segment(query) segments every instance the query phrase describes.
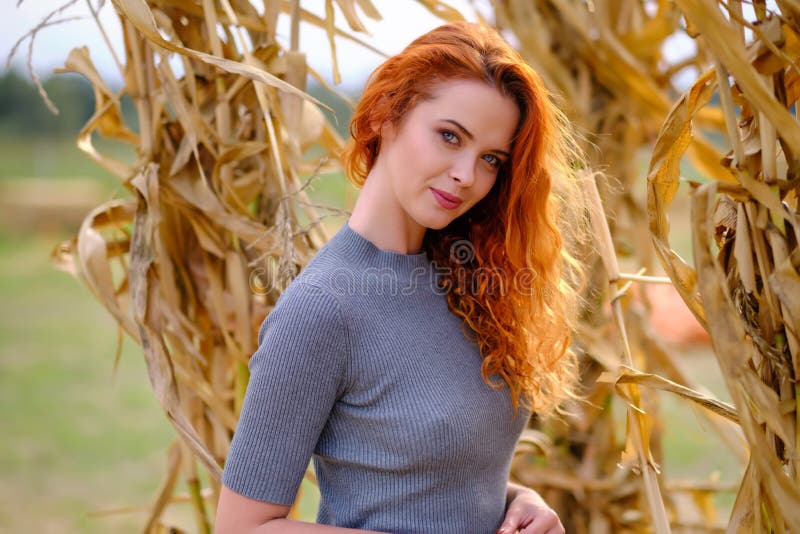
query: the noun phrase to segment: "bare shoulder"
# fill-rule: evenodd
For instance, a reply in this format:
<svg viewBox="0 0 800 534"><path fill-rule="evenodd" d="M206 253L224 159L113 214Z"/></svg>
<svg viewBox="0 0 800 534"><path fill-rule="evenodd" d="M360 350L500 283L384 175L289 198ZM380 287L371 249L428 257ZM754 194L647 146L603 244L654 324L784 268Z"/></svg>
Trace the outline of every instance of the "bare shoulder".
<svg viewBox="0 0 800 534"><path fill-rule="evenodd" d="M290 510L290 505L272 503L255 500L235 492L226 486L222 484L218 504L214 531L219 534L247 532L274 519L286 518Z"/></svg>

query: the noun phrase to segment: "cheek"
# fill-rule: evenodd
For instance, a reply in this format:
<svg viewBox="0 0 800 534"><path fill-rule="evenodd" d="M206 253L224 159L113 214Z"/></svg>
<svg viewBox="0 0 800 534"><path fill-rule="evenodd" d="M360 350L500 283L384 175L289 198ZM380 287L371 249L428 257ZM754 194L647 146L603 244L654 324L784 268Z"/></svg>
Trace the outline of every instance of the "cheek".
<svg viewBox="0 0 800 534"><path fill-rule="evenodd" d="M397 170L403 174L407 174L417 170L422 170L430 156L431 147L429 142L418 132L409 129L399 138L393 148L393 163Z"/></svg>
<svg viewBox="0 0 800 534"><path fill-rule="evenodd" d="M437 139L426 129L422 128L414 132L405 139L404 150L406 159L403 163L418 170L427 174L433 172L439 171L438 167L442 166L443 153L445 152L441 146L436 144Z"/></svg>
<svg viewBox="0 0 800 534"><path fill-rule="evenodd" d="M497 178L497 173L493 172L489 172L482 176L481 175L480 186L478 192L479 200L486 196L492 188L496 182Z"/></svg>

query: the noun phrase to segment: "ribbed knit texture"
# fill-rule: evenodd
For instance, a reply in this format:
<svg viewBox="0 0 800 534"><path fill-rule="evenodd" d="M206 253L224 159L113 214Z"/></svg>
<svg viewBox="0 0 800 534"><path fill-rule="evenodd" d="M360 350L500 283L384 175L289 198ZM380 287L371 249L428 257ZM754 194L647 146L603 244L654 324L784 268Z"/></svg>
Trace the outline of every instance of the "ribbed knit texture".
<svg viewBox="0 0 800 534"><path fill-rule="evenodd" d="M445 294L435 286L435 269L424 253L407 255L381 250L345 223L281 296L259 331L259 347L249 360L251 375L239 421L224 469L223 483L236 492L256 500L291 505L311 457L317 475L321 496L317 523L397 533L494 533L502 521L512 451L530 414L524 410L513 416L508 388L492 390L480 375L481 358L477 345L462 329L463 322L448 309Z"/></svg>

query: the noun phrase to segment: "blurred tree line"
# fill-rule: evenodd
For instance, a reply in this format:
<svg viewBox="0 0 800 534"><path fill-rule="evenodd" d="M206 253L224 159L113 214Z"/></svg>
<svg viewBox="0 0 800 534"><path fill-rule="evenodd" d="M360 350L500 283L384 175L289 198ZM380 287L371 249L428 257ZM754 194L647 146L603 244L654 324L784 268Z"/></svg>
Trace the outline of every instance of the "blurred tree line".
<svg viewBox="0 0 800 534"><path fill-rule="evenodd" d="M0 75L0 136L45 137L75 137L83 125L91 116L94 110L94 95L90 84L81 76L69 73L49 76L42 83L50 98L59 110L59 115L55 115L48 109L28 76L13 68ZM131 106L129 101L127 106L123 102L123 109ZM129 109L129 113L135 110Z"/></svg>
<svg viewBox="0 0 800 534"><path fill-rule="evenodd" d="M0 75L0 136L67 138L74 138L94 112L94 96L91 84L81 76L73 73L66 73L48 76L42 83L50 98L59 110L59 115L55 115L48 109L28 76L15 69L10 69ZM334 109L338 120L337 129L341 135L347 136L349 120L351 112L345 101L316 84L311 84L308 93ZM124 96L121 103L126 122L133 131L138 131L138 123L134 106L129 97Z"/></svg>

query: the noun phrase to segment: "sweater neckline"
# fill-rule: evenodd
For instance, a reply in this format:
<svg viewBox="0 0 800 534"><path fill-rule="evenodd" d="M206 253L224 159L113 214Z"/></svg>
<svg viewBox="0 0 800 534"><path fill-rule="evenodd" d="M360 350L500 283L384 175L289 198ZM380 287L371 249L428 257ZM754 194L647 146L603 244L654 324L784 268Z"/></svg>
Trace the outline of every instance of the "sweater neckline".
<svg viewBox="0 0 800 534"><path fill-rule="evenodd" d="M431 265L425 251L414 254L405 254L381 249L368 239L357 232L350 226L348 218L337 233L328 243L341 254L373 267L393 269L400 272L410 272L418 268L426 269Z"/></svg>

